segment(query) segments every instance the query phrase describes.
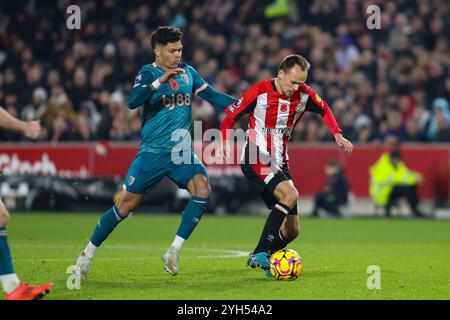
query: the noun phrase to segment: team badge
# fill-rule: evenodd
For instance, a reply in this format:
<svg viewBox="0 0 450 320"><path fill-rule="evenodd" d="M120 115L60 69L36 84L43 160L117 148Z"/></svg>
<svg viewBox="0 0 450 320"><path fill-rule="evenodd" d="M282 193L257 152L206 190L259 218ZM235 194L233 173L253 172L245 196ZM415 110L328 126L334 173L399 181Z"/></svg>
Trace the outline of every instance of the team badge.
<svg viewBox="0 0 450 320"><path fill-rule="evenodd" d="M307 101L309 96L306 94L302 94L301 97L300 102L296 107L296 112L303 112L305 110Z"/></svg>
<svg viewBox="0 0 450 320"><path fill-rule="evenodd" d="M189 85L190 81L189 82L189 77L184 71L181 76L184 81L186 84L187 85Z"/></svg>
<svg viewBox="0 0 450 320"><path fill-rule="evenodd" d="M128 181L128 185L132 186L131 185L135 182L135 177L134 176L130 176Z"/></svg>

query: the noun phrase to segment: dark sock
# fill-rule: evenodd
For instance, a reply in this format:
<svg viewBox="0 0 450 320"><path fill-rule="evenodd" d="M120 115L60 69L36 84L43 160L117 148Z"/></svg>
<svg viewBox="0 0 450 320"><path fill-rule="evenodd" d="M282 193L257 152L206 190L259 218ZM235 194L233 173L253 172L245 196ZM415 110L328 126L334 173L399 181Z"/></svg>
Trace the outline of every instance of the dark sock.
<svg viewBox="0 0 450 320"><path fill-rule="evenodd" d="M298 207L296 203L295 205L290 211L292 215L298 215Z"/></svg>
<svg viewBox="0 0 450 320"><path fill-rule="evenodd" d="M291 241L290 241L287 239L285 237L282 232L281 227L278 234L278 238L276 238L276 241L274 241L272 246L270 250L270 254L274 254L273 253L286 247Z"/></svg>
<svg viewBox="0 0 450 320"><path fill-rule="evenodd" d="M284 220L286 216L291 210L288 206L278 203L274 205L274 206L266 221L265 225L258 244L253 253L258 253L263 252L272 253L283 248L288 244L284 238L281 234L281 227Z"/></svg>

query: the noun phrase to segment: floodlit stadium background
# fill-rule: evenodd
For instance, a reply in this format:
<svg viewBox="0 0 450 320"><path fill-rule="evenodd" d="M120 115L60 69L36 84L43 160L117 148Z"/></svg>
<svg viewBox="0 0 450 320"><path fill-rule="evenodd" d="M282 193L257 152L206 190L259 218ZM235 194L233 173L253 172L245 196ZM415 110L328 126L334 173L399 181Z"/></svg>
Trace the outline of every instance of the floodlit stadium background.
<svg viewBox="0 0 450 320"><path fill-rule="evenodd" d="M449 198L450 86L450 57L449 53L450 5L447 1L344 1L332 0L310 1L228 1L222 0L200 1L70 1L39 0L35 1L0 1L0 105L23 120L41 119L46 135L37 143L32 145L17 134L0 131L0 164L5 171L0 181L2 197L9 208L17 210L102 210L109 207L137 150L141 121L141 112L128 110L125 100L140 66L154 61L149 36L158 25L179 26L184 33L184 60L198 69L202 77L217 89L237 97L253 83L275 76L278 63L289 53L302 54L310 60L312 67L307 81L331 106L347 138L355 144L354 155L347 157L337 149L328 130L319 117L305 116L295 129L289 149L294 180L300 191L303 213L308 214L313 195L322 187L325 180L323 167L328 159L336 158L344 168L352 186L352 200L345 213L351 215L373 214L375 209L368 195L369 168L384 151L401 142L404 161L409 167L422 173L426 179L419 189L425 211L438 217L449 217L445 208ZM243 178L237 166L214 166L207 166L214 190L210 212L266 213L261 201ZM164 181L143 203L146 212L179 211L188 195L179 191L168 181ZM205 101L197 98L193 104L193 120L201 120L203 131L218 127L223 116ZM370 4L381 7L381 29L368 30L366 9ZM65 11L73 3L81 8L81 30L68 30L67 20L71 16ZM443 112L435 112L436 103L443 107ZM407 214L407 210L402 207L399 214ZM239 125L245 129L245 118Z"/></svg>

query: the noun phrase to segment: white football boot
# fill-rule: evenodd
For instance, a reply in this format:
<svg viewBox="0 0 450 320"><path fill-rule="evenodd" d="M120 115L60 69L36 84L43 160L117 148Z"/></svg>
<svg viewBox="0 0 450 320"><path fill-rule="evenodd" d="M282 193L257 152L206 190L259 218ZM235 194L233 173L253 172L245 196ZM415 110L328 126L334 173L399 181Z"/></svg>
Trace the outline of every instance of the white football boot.
<svg viewBox="0 0 450 320"><path fill-rule="evenodd" d="M90 267L92 263L94 256L91 256L87 255L84 251L77 257L76 261L76 265L73 271L73 275L77 278L84 280L87 279L87 275Z"/></svg>
<svg viewBox="0 0 450 320"><path fill-rule="evenodd" d="M174 276L178 273L178 264L180 252L180 249L175 248L174 246L170 246L163 256L162 257L164 264L165 271L169 273Z"/></svg>

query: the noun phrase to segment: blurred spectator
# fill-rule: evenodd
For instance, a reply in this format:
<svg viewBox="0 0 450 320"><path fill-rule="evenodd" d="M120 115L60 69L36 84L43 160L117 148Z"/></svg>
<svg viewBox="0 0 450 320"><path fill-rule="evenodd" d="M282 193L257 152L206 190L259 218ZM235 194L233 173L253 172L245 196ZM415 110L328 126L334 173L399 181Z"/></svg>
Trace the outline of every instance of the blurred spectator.
<svg viewBox="0 0 450 320"><path fill-rule="evenodd" d="M417 120L416 117L411 117L411 118L407 120L405 128L404 138L404 142L415 142L417 143L426 141L426 137L420 129L418 118Z"/></svg>
<svg viewBox="0 0 450 320"><path fill-rule="evenodd" d="M369 168L370 178L370 188L369 192L376 206L384 208L386 217L391 217L391 210L392 206L396 205L400 198L406 198L410 206L412 213L415 217L425 217L418 209L419 199L417 189L418 185L422 182L422 175L418 172L409 170L401 159L400 153L397 149L393 151L383 153L376 163Z"/></svg>
<svg viewBox="0 0 450 320"><path fill-rule="evenodd" d="M359 57L359 52L356 46L352 42L349 36L344 35L337 39L337 44L338 48L335 55L338 66L342 72L349 72L352 66L357 60Z"/></svg>
<svg viewBox="0 0 450 320"><path fill-rule="evenodd" d="M449 142L446 138L449 125L450 125L450 114L449 105L448 101L444 98L438 98L433 101L432 105L433 111L430 122L427 132L428 139L432 141L445 142Z"/></svg>
<svg viewBox="0 0 450 320"><path fill-rule="evenodd" d="M437 130L435 135L433 139L434 142L450 142L450 127L449 122L445 115L442 111L438 111L435 115L435 118Z"/></svg>
<svg viewBox="0 0 450 320"><path fill-rule="evenodd" d="M31 104L28 105L23 108L20 115L20 118L25 121L29 121L39 119L42 117L46 110L47 97L47 93L44 88L38 87L33 91Z"/></svg>
<svg viewBox="0 0 450 320"><path fill-rule="evenodd" d="M342 214L338 208L348 203L348 195L350 188L349 183L342 168L340 166L336 160L328 160L324 169L326 177L326 183L324 189L316 194L312 216L318 216L319 212L319 209L324 210L328 214L339 216Z"/></svg>
<svg viewBox="0 0 450 320"><path fill-rule="evenodd" d="M346 135L353 141L363 143L448 141L447 114L437 115L430 103L439 97L450 100L450 41L450 5L443 0L420 1L376 1L381 8L381 30L366 30L366 6L372 3L365 1L316 0L312 1L275 0L156 1L148 2L137 0L82 1L82 31L67 31L64 18L69 1L41 1L25 0L9 3L1 13L0 30L0 105L24 118L39 117L46 123L47 139L52 138L56 116L48 123L49 114L55 114L54 99L65 99L71 110L57 126L68 132L54 137L54 141L84 139L136 139L137 116L111 105L111 97L116 92L128 93L140 67L154 60L149 41L151 32L159 25L171 24L181 27L185 35L183 59L197 68L203 78L219 89L237 97L254 82L273 76L282 57L292 53L302 54L312 62L308 82L329 102ZM311 117L293 133L293 140L327 141L325 125ZM204 120L204 130L217 125L220 114L195 98L193 120ZM3 140L20 140L21 136L0 132ZM44 95L42 89L46 91L48 101L42 102Z"/></svg>

